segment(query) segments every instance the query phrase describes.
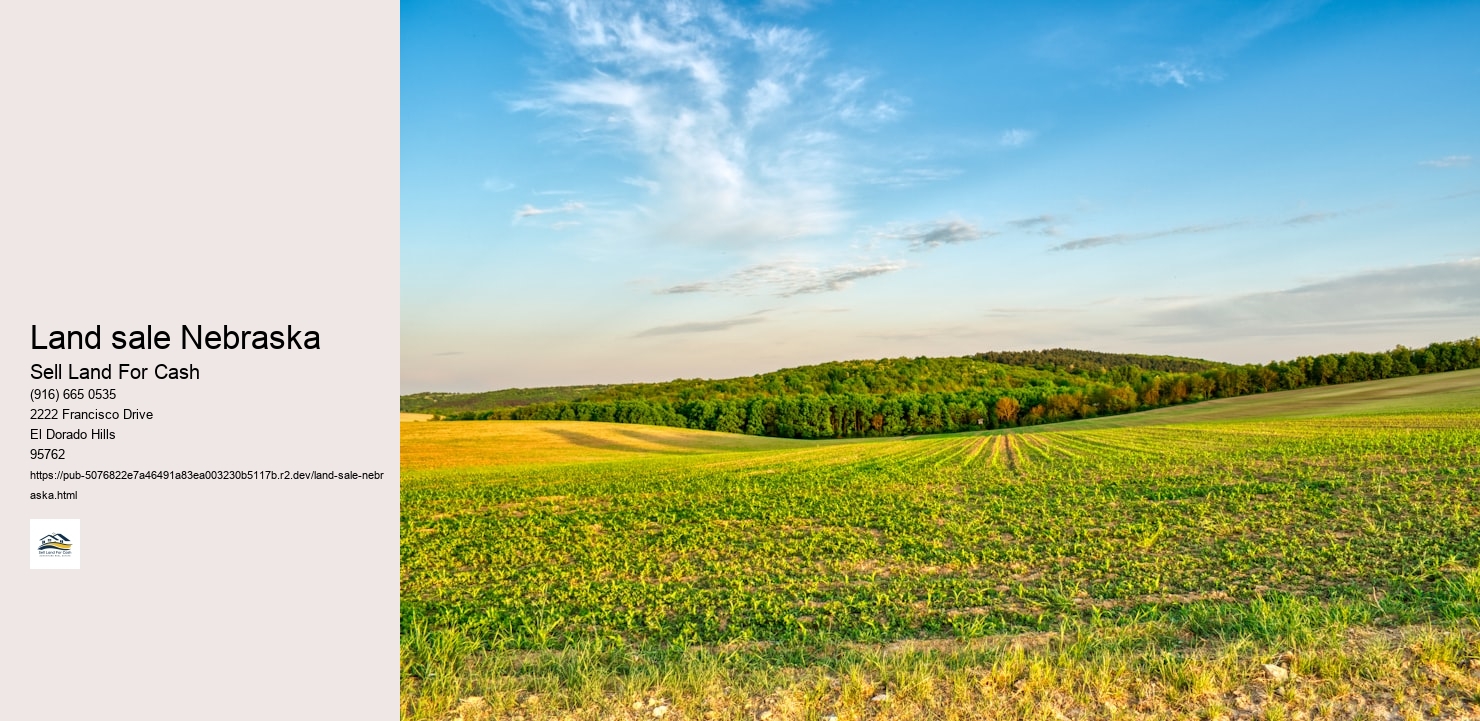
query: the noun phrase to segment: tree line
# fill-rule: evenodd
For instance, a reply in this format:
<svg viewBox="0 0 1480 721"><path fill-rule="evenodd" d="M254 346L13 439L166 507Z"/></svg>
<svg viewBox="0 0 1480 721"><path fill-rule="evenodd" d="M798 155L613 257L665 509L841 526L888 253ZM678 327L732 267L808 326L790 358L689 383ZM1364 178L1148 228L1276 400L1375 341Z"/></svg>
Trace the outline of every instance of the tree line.
<svg viewBox="0 0 1480 721"><path fill-rule="evenodd" d="M1133 354L1120 354L1057 348L1045 350L1013 351L993 351L974 354L973 358L993 363L1030 367L1042 370L1063 369L1068 371L1118 368L1128 366L1149 370L1188 373L1205 371L1225 364L1198 359L1170 356L1160 356Z"/></svg>
<svg viewBox="0 0 1480 721"><path fill-rule="evenodd" d="M1168 371L1199 371L1225 365L1202 360L1154 356L1124 355L1057 349L1053 350L938 358L923 357L841 361L785 369L747 377L723 379L680 379L662 382L499 390L481 393L417 393L401 397L401 411L449 415L505 407L569 401L608 401L627 400L666 401L673 406L692 400L724 400L769 397L865 394L947 393L1050 384L1081 385L1089 381L1124 378L1122 367Z"/></svg>
<svg viewBox="0 0 1480 721"><path fill-rule="evenodd" d="M1173 372L1129 365L1093 370L1066 370L1052 361L1054 377L1027 377L1026 382L946 391L865 393L849 391L754 395L750 397L582 399L454 413L442 417L448 420L568 420L634 423L801 439L907 435L1016 427L1130 412L1217 398L1466 369L1480 367L1480 337L1460 341L1435 343L1421 349L1396 348L1388 352L1328 354L1260 365L1222 365L1195 372ZM1003 373L998 380L1023 380Z"/></svg>

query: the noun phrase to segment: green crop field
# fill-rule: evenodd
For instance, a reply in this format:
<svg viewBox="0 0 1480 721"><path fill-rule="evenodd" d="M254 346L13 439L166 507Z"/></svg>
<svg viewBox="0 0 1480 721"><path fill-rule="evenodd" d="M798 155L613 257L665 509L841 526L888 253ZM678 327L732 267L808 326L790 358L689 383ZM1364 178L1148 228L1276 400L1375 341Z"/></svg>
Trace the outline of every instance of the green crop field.
<svg viewBox="0 0 1480 721"><path fill-rule="evenodd" d="M809 442L617 424L517 421L405 423L402 427L402 716L409 719L558 718L780 719L1127 718L1480 718L1480 372L1471 371L1255 396L1009 433Z"/></svg>

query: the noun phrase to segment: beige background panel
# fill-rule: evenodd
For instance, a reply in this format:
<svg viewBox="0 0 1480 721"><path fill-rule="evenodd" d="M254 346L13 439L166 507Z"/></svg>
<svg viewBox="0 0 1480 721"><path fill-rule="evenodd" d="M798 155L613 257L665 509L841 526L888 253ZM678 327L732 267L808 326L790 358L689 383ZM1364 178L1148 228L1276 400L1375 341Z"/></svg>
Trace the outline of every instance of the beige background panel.
<svg viewBox="0 0 1480 721"><path fill-rule="evenodd" d="M0 505L0 581L11 626L2 674L8 715L17 718L394 718L397 714L397 423L391 419L398 375L398 7L390 3L79 3L8 3L0 13L0 69L6 104L0 122L0 237L4 237L4 323L0 325L0 458L6 498ZM154 421L109 423L118 440L71 443L66 462L29 461L27 435L31 363L165 363L200 367L201 381L114 381L120 406L151 409ZM78 481L78 501L32 502L30 471L54 466L71 470L307 469L385 472L376 481ZM189 351L178 346L181 324L246 329L314 328L322 334L322 351ZM168 329L177 344L164 351L33 351L30 325L42 329ZM78 572L29 572L26 555L29 518L81 518L88 564Z"/></svg>

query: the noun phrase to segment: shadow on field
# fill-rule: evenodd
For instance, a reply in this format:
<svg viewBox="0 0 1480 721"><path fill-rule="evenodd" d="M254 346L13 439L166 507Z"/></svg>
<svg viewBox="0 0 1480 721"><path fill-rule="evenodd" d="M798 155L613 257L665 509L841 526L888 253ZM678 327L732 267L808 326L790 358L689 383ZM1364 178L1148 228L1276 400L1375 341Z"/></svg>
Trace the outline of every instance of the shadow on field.
<svg viewBox="0 0 1480 721"><path fill-rule="evenodd" d="M722 444L726 439L722 437L717 439L701 437L689 438L676 437L659 433L646 432L636 429L615 429L616 433L636 441L669 447L676 450L683 449L690 449L703 450Z"/></svg>
<svg viewBox="0 0 1480 721"><path fill-rule="evenodd" d="M672 439L621 430L616 432L633 440L653 444L659 447L625 444L606 436L596 435L573 430L546 428L545 432L552 434L573 445L594 449L645 454L682 454L691 449L690 447L673 443Z"/></svg>

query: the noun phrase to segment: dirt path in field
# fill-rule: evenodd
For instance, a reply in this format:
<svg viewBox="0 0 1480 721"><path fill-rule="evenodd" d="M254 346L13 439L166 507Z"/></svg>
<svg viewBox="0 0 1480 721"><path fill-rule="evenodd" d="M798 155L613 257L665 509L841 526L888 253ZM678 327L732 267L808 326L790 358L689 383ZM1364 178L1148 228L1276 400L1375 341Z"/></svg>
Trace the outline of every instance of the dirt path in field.
<svg viewBox="0 0 1480 721"><path fill-rule="evenodd" d="M967 466L977 461L984 450L987 450L991 438L983 437L973 442L966 453L966 457L962 465ZM990 454L986 462L990 463Z"/></svg>
<svg viewBox="0 0 1480 721"><path fill-rule="evenodd" d="M1016 446L1016 438L1013 436L1006 435L998 437L1002 439L1003 452L1005 453L1006 465L1009 470L1015 473L1020 471L1019 456Z"/></svg>

